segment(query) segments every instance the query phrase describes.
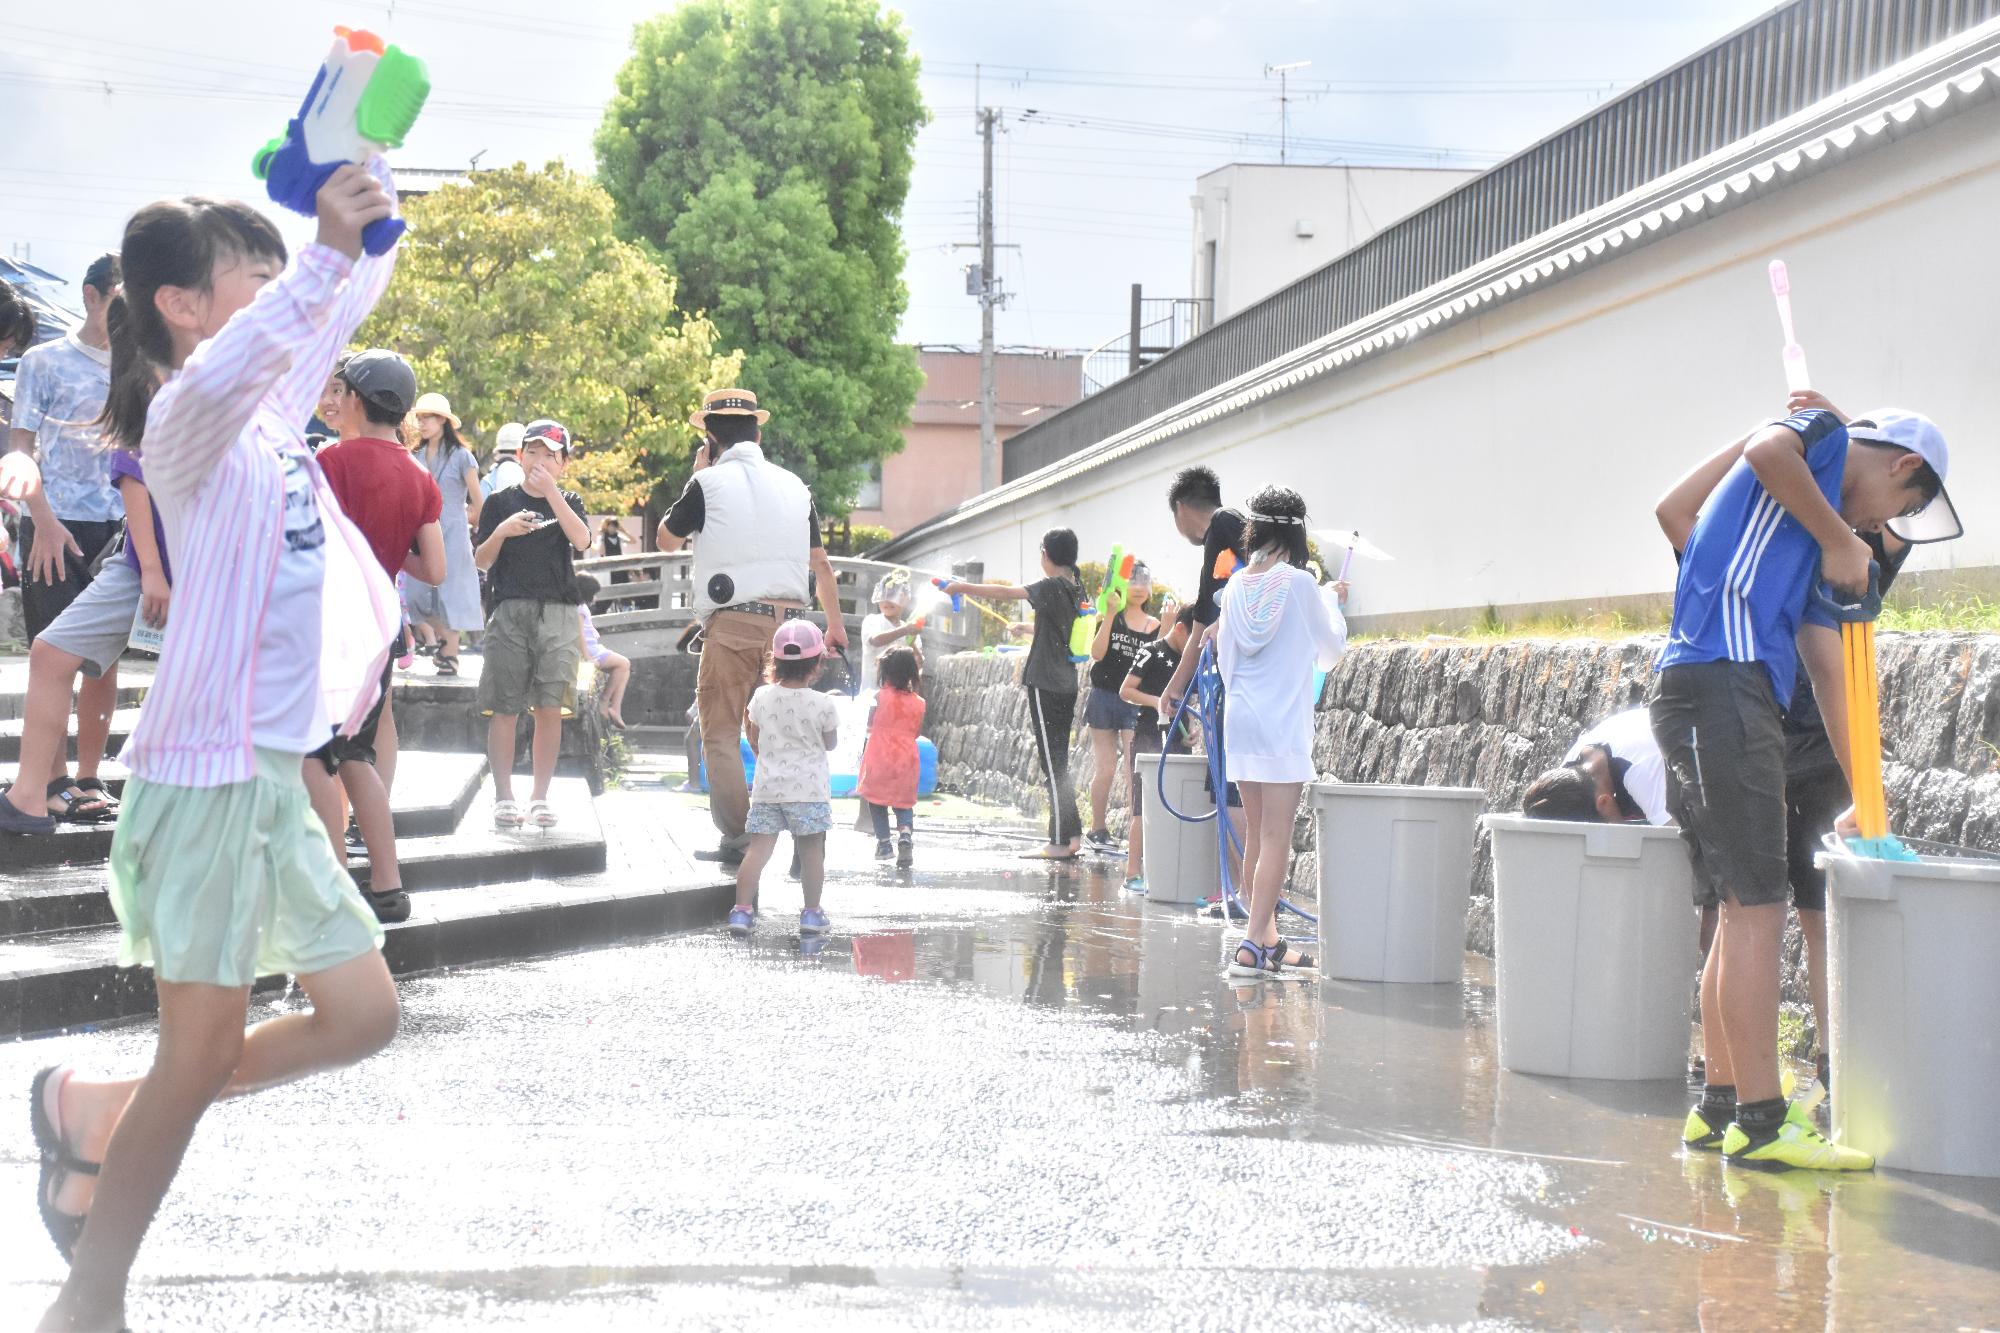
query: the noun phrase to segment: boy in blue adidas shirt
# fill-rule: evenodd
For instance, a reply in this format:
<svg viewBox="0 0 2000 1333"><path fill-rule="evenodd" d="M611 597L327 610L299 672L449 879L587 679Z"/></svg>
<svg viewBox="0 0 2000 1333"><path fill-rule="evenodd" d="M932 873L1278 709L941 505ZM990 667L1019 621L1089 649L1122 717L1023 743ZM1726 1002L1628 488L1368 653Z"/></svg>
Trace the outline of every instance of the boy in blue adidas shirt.
<svg viewBox="0 0 2000 1333"><path fill-rule="evenodd" d="M1691 849L1723 894L1722 921L1702 979L1708 1087L1689 1117L1684 1139L1691 1148L1720 1148L1732 1163L1763 1168L1868 1169L1871 1157L1827 1142L1781 1095L1776 1054L1780 951L1788 892L1784 718L1802 652L1822 702L1845 699L1838 641L1829 618L1810 608L1814 579L1853 597L1868 587L1871 551L1857 532L1889 531L1911 544L1951 539L1962 531L1943 485L1949 457L1941 432L1921 415L1888 409L1846 424L1815 395L1797 395L1792 415L1729 446L1741 454L1701 511L1682 563L1669 642L1662 656L1650 714L1669 772L1669 804ZM1828 731L1844 756L1845 717L1828 709Z"/></svg>

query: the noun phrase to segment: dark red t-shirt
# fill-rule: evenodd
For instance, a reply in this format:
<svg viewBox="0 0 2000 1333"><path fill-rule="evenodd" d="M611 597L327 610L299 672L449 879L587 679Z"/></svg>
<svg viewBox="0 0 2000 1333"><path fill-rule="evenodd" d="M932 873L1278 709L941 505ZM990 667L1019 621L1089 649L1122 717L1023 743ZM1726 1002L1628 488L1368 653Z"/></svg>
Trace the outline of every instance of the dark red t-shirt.
<svg viewBox="0 0 2000 1333"><path fill-rule="evenodd" d="M422 525L439 521L442 505L440 489L428 472L400 443L377 438L362 437L324 446L316 457L346 515L356 524L392 580L399 573Z"/></svg>

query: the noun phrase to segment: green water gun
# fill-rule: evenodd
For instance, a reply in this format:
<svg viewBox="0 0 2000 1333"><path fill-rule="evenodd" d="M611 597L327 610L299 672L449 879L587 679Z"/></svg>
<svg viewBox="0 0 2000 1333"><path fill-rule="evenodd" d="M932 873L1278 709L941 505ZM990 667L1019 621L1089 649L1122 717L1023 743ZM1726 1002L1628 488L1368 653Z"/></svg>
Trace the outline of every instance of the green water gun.
<svg viewBox="0 0 2000 1333"><path fill-rule="evenodd" d="M1070 639L1070 654L1074 661L1088 660L1097 628L1105 621L1101 618L1116 614L1111 605L1111 596L1114 589L1123 593L1134 559L1125 555L1121 544L1114 546L1106 567L1106 581L1095 602L1088 602L1079 607L1079 614L1072 627Z"/></svg>

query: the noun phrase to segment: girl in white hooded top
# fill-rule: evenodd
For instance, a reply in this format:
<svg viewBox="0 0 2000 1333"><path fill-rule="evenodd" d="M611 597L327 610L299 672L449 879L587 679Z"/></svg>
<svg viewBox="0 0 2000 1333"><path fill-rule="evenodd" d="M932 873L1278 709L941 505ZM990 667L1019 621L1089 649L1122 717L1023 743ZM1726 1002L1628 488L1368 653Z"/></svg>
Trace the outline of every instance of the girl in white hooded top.
<svg viewBox="0 0 2000 1333"><path fill-rule="evenodd" d="M1294 490L1273 486L1260 491L1250 502L1246 545L1251 557L1218 594L1219 617L1211 632L1228 701L1223 737L1228 777L1241 791L1247 821L1242 881L1248 890L1249 925L1228 969L1233 977L1265 977L1314 966L1314 960L1282 943L1274 914L1287 867L1294 822L1304 784L1316 776L1312 755L1314 670L1331 668L1345 650L1346 626L1340 607L1348 589L1338 582L1321 587L1309 569L1305 503Z"/></svg>

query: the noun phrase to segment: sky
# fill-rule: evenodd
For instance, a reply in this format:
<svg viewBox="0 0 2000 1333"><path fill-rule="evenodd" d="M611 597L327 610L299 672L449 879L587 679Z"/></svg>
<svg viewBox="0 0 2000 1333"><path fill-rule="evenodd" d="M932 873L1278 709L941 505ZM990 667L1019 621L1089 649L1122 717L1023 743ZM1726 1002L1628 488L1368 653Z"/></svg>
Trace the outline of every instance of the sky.
<svg viewBox="0 0 2000 1333"><path fill-rule="evenodd" d="M1158 297L1190 294L1192 182L1228 161L1276 161L1280 117L1277 80L1263 76L1265 65L1310 61L1290 78L1291 161L1479 167L1495 163L1765 12L1769 0L1666 0L1645 7L1592 0L1258 0L909 0L901 6L933 119L920 136L905 224L910 302L901 333L908 342L976 345L980 321L963 272L975 240L980 157L973 107L1000 107L995 197L1000 275L1011 298L996 320L1003 345L1089 348L1121 332L1133 281ZM9 14L0 38L0 250L74 279L95 254L115 246L126 215L165 193L220 193L262 199L249 160L295 108L338 23L374 27L428 62L435 91L399 162L441 168L560 160L592 170L591 141L636 21L674 6L657 0L137 0L68 0ZM311 223L285 215L290 239L308 239Z"/></svg>

